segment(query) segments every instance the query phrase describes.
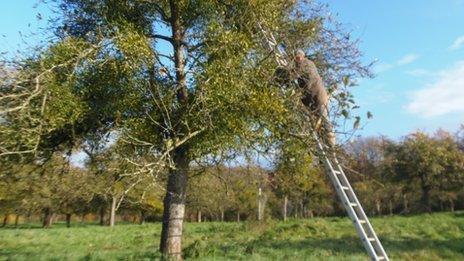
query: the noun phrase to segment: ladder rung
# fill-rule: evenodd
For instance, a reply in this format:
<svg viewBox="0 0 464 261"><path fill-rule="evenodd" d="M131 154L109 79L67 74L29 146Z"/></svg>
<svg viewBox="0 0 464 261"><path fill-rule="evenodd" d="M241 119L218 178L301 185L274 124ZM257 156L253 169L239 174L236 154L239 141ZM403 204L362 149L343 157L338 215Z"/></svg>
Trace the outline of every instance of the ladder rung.
<svg viewBox="0 0 464 261"><path fill-rule="evenodd" d="M355 203L350 202L350 204L349 202L350 206L354 207L359 206L357 205L359 204Z"/></svg>
<svg viewBox="0 0 464 261"><path fill-rule="evenodd" d="M377 259L380 260L385 260L385 257L381 256L378 256Z"/></svg>
<svg viewBox="0 0 464 261"><path fill-rule="evenodd" d="M371 237L369 237L368 240L371 241L375 241L375 238Z"/></svg>
<svg viewBox="0 0 464 261"><path fill-rule="evenodd" d="M359 220L358 222L361 224L366 224L367 223L366 220Z"/></svg>
<svg viewBox="0 0 464 261"><path fill-rule="evenodd" d="M349 187L345 186L341 186L342 189L345 190L349 190Z"/></svg>
<svg viewBox="0 0 464 261"><path fill-rule="evenodd" d="M342 174L340 171L334 170L333 172L336 174L340 174L338 175Z"/></svg>

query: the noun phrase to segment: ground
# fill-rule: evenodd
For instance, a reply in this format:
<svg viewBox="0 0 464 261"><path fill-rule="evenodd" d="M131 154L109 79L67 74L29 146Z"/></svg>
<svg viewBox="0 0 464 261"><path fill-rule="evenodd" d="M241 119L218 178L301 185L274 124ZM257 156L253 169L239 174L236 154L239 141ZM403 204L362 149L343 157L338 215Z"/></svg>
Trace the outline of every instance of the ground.
<svg viewBox="0 0 464 261"><path fill-rule="evenodd" d="M340 260L369 260L348 218L315 218L304 220L292 220L285 222L270 221L261 224L253 222L231 223L189 223L185 225L184 254L187 259L208 260ZM56 224L53 228L45 230L33 225L23 225L18 228L9 227L0 230L0 260L141 260L160 259L156 250L160 234L160 224L148 224L142 225L122 224L113 228L100 227L95 224L77 224L71 228L67 228L62 224ZM372 223L392 260L464 260L464 212L425 215L373 218Z"/></svg>

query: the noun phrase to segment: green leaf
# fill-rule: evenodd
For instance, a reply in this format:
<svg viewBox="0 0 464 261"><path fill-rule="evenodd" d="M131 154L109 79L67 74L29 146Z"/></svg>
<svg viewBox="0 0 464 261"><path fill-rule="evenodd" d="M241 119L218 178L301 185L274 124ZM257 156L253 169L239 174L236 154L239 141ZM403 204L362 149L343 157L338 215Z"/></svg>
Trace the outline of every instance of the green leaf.
<svg viewBox="0 0 464 261"><path fill-rule="evenodd" d="M349 112L346 110L344 108L341 112L341 113L345 118L349 118Z"/></svg>
<svg viewBox="0 0 464 261"><path fill-rule="evenodd" d="M373 118L373 114L369 111L367 113L367 117L368 119L372 119Z"/></svg>
<svg viewBox="0 0 464 261"><path fill-rule="evenodd" d="M350 82L350 77L348 76L344 76L343 79L343 83L345 86L349 86Z"/></svg>
<svg viewBox="0 0 464 261"><path fill-rule="evenodd" d="M360 125L360 120L361 120L360 116L356 116L355 119L355 123L354 121L353 127L354 129L358 129Z"/></svg>

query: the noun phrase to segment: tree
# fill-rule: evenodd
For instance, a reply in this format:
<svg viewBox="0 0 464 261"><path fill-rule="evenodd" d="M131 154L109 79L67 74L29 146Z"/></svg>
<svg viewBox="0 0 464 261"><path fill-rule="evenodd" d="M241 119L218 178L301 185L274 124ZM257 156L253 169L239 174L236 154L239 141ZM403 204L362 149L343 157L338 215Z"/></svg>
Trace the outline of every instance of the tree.
<svg viewBox="0 0 464 261"><path fill-rule="evenodd" d="M224 175L225 171L225 167L220 165L216 167L208 167L204 169L200 169L198 175L192 176L191 181L188 188L187 201L190 208L190 213L196 216L196 221L201 222L205 213L211 218L218 220L224 221L224 211L229 208L231 199L229 192L229 183L225 181L229 178Z"/></svg>
<svg viewBox="0 0 464 261"><path fill-rule="evenodd" d="M327 200L330 200L330 189L324 177L323 169L317 164L317 160L307 149L307 145L296 139L288 139L281 144L275 167L276 171L274 174L272 183L277 195L284 200L282 209L283 215L283 219L286 220L288 212L288 202L294 202L295 216L298 214L297 209L300 209L299 213L301 217L313 216L315 211L319 211L322 213L327 210L322 206L327 206Z"/></svg>
<svg viewBox="0 0 464 261"><path fill-rule="evenodd" d="M2 155L16 155L46 151L63 142L73 142L78 137L97 132L116 132L119 139L135 149L125 159L147 173L167 173L167 181L160 249L163 254L177 259L181 257L181 239L188 179L192 161L230 150L244 150L253 147L270 148L284 132L301 130L302 110L295 110L294 104L300 104L298 95L282 96L271 82L276 64L263 44L258 24L277 34L278 41L284 43L289 54L297 47L319 51L321 68L339 108L345 110L354 107L348 88L338 88L337 83L352 77L369 75L367 67L360 63L360 54L354 41L337 26L332 26L319 7L305 2L277 0L269 1L184 1L164 0L155 2L143 0L56 0L61 16L52 24L57 40L26 64L17 64L18 80L5 82L6 95L2 95L2 113L7 121L0 125ZM30 139L17 135L16 129L28 130Z"/></svg>
<svg viewBox="0 0 464 261"><path fill-rule="evenodd" d="M457 143L447 138L442 139L432 138L422 132L417 132L408 136L394 151L396 160L393 164L397 177L401 180L407 180L412 186L417 185L421 191L421 195L420 200L422 209L428 212L432 212L432 199L433 195L444 183L453 184L460 176L458 168L462 170L462 153L458 151Z"/></svg>
<svg viewBox="0 0 464 261"><path fill-rule="evenodd" d="M399 199L402 184L393 184L393 176L388 170L391 159L388 155L388 150L393 146L395 146L394 142L382 136L383 137L372 137L360 138L353 140L344 147L346 167L346 171L350 180L355 188L358 195L362 202L366 212L370 211L374 214L381 215L383 211L382 206L388 206L388 212L392 214L394 206Z"/></svg>
<svg viewBox="0 0 464 261"><path fill-rule="evenodd" d="M445 172L446 174L439 180L438 191L434 193L440 204L440 210L444 211L444 202L449 203L449 210L454 211L456 199L457 200L460 190L462 191L464 184L464 174L462 170L464 169L464 155L460 147L459 136L454 136L443 130L439 129L434 135L434 137L443 148L446 153L444 161Z"/></svg>

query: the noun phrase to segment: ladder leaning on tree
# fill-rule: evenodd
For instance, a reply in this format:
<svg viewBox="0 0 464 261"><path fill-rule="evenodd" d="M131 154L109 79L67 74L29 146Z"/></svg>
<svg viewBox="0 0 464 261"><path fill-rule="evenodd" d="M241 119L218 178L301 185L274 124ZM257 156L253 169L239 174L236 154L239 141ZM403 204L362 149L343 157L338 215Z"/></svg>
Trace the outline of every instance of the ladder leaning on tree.
<svg viewBox="0 0 464 261"><path fill-rule="evenodd" d="M328 148L319 137L317 133L311 129L312 138L316 141L321 160L324 164L331 181L334 186L338 196L352 221L360 238L364 246L372 260L389 260L389 259L383 247L367 217L344 172L342 167L334 153L327 149ZM274 36L271 32L267 32L260 23L258 26L264 38L264 43L269 50L273 53L279 66L285 67L289 65L284 52L280 49Z"/></svg>

